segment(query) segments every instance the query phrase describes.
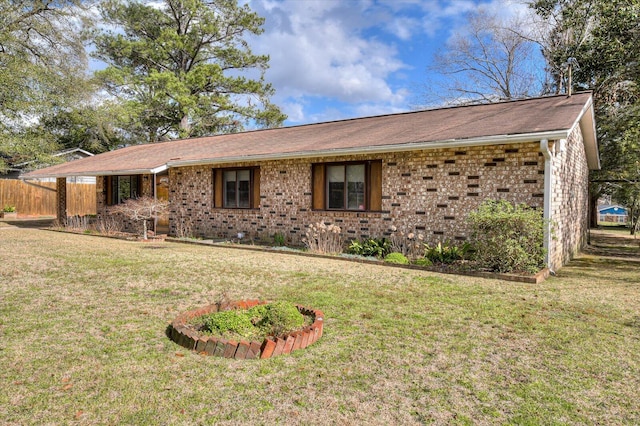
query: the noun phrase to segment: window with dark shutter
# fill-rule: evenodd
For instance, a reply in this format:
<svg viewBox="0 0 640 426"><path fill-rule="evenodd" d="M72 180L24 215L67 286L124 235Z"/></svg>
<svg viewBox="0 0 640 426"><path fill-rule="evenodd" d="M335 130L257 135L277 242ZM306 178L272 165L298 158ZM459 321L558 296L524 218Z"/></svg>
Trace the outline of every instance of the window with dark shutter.
<svg viewBox="0 0 640 426"><path fill-rule="evenodd" d="M366 162L331 163L318 163L312 165L312 208L318 210L374 211L381 211L382 171L382 161L368 161Z"/></svg>
<svg viewBox="0 0 640 426"><path fill-rule="evenodd" d="M227 169L213 169L214 201L214 207L219 208L237 208L246 209L259 207L259 199L260 184L259 186L260 173L259 168L231 168Z"/></svg>

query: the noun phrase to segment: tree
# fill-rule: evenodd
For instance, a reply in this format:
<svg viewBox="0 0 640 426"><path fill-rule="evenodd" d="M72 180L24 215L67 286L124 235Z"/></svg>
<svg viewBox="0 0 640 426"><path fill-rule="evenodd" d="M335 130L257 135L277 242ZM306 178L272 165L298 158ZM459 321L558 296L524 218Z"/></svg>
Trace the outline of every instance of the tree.
<svg viewBox="0 0 640 426"><path fill-rule="evenodd" d="M636 183L640 178L638 163L640 155L638 151L638 136L640 132L640 42L640 0L538 0L533 5L538 14L549 22L550 34L544 53L557 92L563 91L563 86L571 85L569 89L592 90L593 94L602 169L591 173L591 226L596 226L596 202L602 194L613 194L629 200L628 194L633 194ZM573 62L571 83L566 80L567 65ZM606 181L616 181L614 186Z"/></svg>
<svg viewBox="0 0 640 426"><path fill-rule="evenodd" d="M81 0L0 0L0 81L0 167L0 171L7 167L7 162L18 162L46 156L56 150L56 144L35 131L33 127L43 113L63 108L73 103L76 95L82 92L83 73L86 68L86 61L83 43L85 39L84 29L88 22L85 17Z"/></svg>
<svg viewBox="0 0 640 426"><path fill-rule="evenodd" d="M115 149L130 144L130 133L124 130L130 125L126 112L120 103L113 101L96 101L93 97L75 107L57 111L43 116L37 126L37 131L47 135L59 145L61 149L81 148L95 154Z"/></svg>
<svg viewBox="0 0 640 426"><path fill-rule="evenodd" d="M96 57L107 63L108 67L98 73L109 93L124 102L128 112L141 126L135 130L141 141L152 142L168 138L197 136L241 130L248 122L260 127L280 126L286 117L268 100L275 90L264 81L264 72L268 65L268 56L254 55L244 37L250 34L261 34L264 20L251 11L247 5L239 6L236 0L165 0L161 5L119 0L106 0L101 6L103 19L114 27L96 36ZM247 78L245 74L258 72L259 78Z"/></svg>
<svg viewBox="0 0 640 426"><path fill-rule="evenodd" d="M444 50L437 53L431 71L444 77L443 81L428 84L425 91L427 103L442 103L457 104L482 103L500 100L520 98L542 94L542 74L536 60L536 52L537 44L529 37L521 32L525 22L523 18L515 17L510 20L502 19L483 10L467 15L467 26L453 35Z"/></svg>
<svg viewBox="0 0 640 426"><path fill-rule="evenodd" d="M166 200L158 199L148 196L143 196L138 198L131 198L111 208L111 213L120 213L129 219L137 222L142 220L143 224L143 239L148 240L147 221L149 220L156 219L167 211L170 203Z"/></svg>

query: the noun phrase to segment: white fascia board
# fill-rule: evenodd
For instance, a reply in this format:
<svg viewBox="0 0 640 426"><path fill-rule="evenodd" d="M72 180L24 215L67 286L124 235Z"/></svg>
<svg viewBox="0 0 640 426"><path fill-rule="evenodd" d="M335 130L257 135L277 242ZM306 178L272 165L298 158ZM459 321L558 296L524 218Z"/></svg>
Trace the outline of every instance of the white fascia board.
<svg viewBox="0 0 640 426"><path fill-rule="evenodd" d="M572 131L579 126L581 130L588 164L590 170L599 170L601 166L598 147L593 102L593 98L589 97L588 101L585 104L570 130Z"/></svg>
<svg viewBox="0 0 640 426"><path fill-rule="evenodd" d="M162 165L152 169L150 169L150 173L153 174L157 174L165 171L168 169L168 165L166 164L164 164Z"/></svg>
<svg viewBox="0 0 640 426"><path fill-rule="evenodd" d="M534 142L538 143L541 139L556 140L568 137L569 130L557 130L547 132L511 135L502 135L460 140L456 139L437 141L387 145L312 151L240 156L187 160L175 160L167 162L167 167L177 167L240 162L247 161L255 161L278 160L325 157L348 155L389 153L448 148L456 148Z"/></svg>
<svg viewBox="0 0 640 426"><path fill-rule="evenodd" d="M27 177L25 176L19 178L23 180L28 180L44 178L78 177L91 176L105 176L128 175L138 175L159 173L167 169L166 164L153 169L133 169L123 170L101 171L88 171L73 173L62 173L44 174L31 177Z"/></svg>

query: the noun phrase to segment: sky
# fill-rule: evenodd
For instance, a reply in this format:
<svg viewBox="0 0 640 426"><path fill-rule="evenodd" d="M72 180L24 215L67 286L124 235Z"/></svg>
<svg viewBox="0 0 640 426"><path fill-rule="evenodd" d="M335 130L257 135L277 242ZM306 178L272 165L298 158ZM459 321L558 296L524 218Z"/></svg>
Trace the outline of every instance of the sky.
<svg viewBox="0 0 640 426"><path fill-rule="evenodd" d="M455 31L464 31L466 14L482 8L505 17L524 13L527 8L520 0L246 0L250 8L265 18L264 33L247 39L254 53L270 55L270 66L264 78L275 87L276 94L271 99L288 117L284 125L295 125L401 112L413 109L420 103L421 96L435 52L446 48L446 43Z"/></svg>

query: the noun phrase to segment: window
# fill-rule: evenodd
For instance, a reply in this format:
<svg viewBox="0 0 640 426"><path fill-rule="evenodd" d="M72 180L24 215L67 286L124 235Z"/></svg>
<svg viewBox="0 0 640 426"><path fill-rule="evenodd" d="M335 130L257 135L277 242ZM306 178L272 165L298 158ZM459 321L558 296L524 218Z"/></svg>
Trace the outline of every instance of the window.
<svg viewBox="0 0 640 426"><path fill-rule="evenodd" d="M123 176L107 176L107 201L109 205L114 205L119 204L130 198L137 198L141 193L141 182L142 180L140 175L127 175Z"/></svg>
<svg viewBox="0 0 640 426"><path fill-rule="evenodd" d="M313 165L313 209L365 211L376 211L381 210L381 160L356 163L322 163Z"/></svg>
<svg viewBox="0 0 640 426"><path fill-rule="evenodd" d="M351 165L333 165L327 166L328 185L327 187L328 209L353 210L365 210L365 164L353 164Z"/></svg>
<svg viewBox="0 0 640 426"><path fill-rule="evenodd" d="M255 208L259 207L259 168L247 168L243 169L213 169L214 193L214 206L226 208Z"/></svg>

